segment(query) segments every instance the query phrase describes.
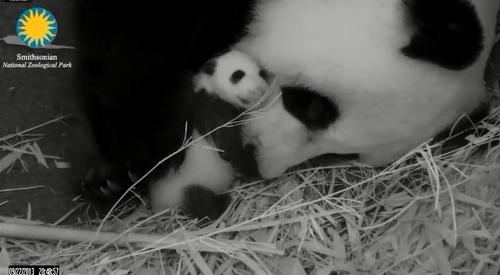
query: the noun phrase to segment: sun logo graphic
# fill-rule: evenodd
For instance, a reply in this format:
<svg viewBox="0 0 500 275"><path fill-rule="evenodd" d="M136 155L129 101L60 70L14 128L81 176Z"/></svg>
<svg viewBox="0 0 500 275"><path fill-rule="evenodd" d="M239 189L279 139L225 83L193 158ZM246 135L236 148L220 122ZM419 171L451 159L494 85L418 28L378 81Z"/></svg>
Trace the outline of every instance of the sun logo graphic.
<svg viewBox="0 0 500 275"><path fill-rule="evenodd" d="M23 44L32 48L42 48L50 44L55 39L58 29L57 22L53 14L49 11L43 8L38 7L34 7L26 10L18 17L16 28L18 37Z"/></svg>

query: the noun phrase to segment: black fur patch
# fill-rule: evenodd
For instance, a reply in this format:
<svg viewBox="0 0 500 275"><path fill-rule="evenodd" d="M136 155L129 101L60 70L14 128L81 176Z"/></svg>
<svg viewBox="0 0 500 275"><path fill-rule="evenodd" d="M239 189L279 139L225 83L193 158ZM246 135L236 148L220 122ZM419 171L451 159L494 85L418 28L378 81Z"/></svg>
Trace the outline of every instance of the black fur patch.
<svg viewBox="0 0 500 275"><path fill-rule="evenodd" d="M214 59L212 59L208 61L202 66L202 72L208 75L212 76L215 72L217 64L216 60Z"/></svg>
<svg viewBox="0 0 500 275"><path fill-rule="evenodd" d="M487 117L489 113L489 108L488 104L482 104L470 114L466 116L461 117L458 121L454 121L451 125L436 135L432 142L438 142L443 141L443 145L441 147L443 152L447 152L464 146L469 142L465 139L470 135L475 134L476 130L475 125L477 125L479 122Z"/></svg>
<svg viewBox="0 0 500 275"><path fill-rule="evenodd" d="M473 5L465 0L403 0L408 11L409 23L416 28L416 32L411 39L410 44L402 48L402 53L411 58L418 59L430 62L451 70L461 70L466 68L475 62L479 56L483 48L483 29Z"/></svg>
<svg viewBox="0 0 500 275"><path fill-rule="evenodd" d="M327 153L329 154L324 154L313 158L308 160L309 163L314 166L318 166L333 165L350 161L358 160L359 158L359 154L337 154Z"/></svg>
<svg viewBox="0 0 500 275"><path fill-rule="evenodd" d="M227 208L230 202L230 196L227 194L217 195L212 191L205 187L200 185L188 186L184 192L185 197L182 205L185 210L192 216L196 218L201 219L208 217L209 219L214 220L218 218Z"/></svg>
<svg viewBox="0 0 500 275"><path fill-rule="evenodd" d="M223 150L220 154L221 158L229 162L237 172L247 179L253 179L259 177L258 167L256 162L254 148L243 144L240 125L232 125L228 127L221 128L211 134L210 136L217 148ZM194 94L193 103L193 127L199 131L201 136L227 123L244 112L244 109L233 105L203 91Z"/></svg>
<svg viewBox="0 0 500 275"><path fill-rule="evenodd" d="M267 71L265 70L260 70L259 75L261 77L265 80L268 81L269 75Z"/></svg>
<svg viewBox="0 0 500 275"><path fill-rule="evenodd" d="M231 75L230 80L233 84L236 84L244 78L246 74L245 72L241 70L237 70Z"/></svg>
<svg viewBox="0 0 500 275"><path fill-rule="evenodd" d="M339 115L339 110L336 104L331 100L305 87L282 87L282 93L283 103L286 110L305 125L309 130L320 130L325 129L330 125L335 122Z"/></svg>

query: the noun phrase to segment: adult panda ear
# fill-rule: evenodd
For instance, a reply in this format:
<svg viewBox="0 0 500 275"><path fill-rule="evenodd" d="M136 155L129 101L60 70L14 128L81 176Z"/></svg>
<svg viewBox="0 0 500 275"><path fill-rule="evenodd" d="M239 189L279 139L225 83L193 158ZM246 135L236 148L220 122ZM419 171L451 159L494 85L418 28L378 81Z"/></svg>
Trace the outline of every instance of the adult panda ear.
<svg viewBox="0 0 500 275"><path fill-rule="evenodd" d="M204 64L201 69L202 72L208 75L212 76L215 72L217 66L217 62L215 59L211 59L204 63Z"/></svg>
<svg viewBox="0 0 500 275"><path fill-rule="evenodd" d="M475 62L482 52L483 48L484 33L477 13L473 5L468 0L402 0L406 9L409 22L415 28L415 32L409 44L401 49L402 53L410 58L430 62L451 70L463 70Z"/></svg>

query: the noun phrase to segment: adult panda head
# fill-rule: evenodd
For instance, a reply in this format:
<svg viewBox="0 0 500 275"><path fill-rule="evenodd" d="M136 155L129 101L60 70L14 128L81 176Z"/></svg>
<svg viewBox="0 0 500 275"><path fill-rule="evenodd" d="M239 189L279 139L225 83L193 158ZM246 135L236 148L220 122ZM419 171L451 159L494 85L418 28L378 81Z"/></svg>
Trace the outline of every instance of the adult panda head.
<svg viewBox="0 0 500 275"><path fill-rule="evenodd" d="M264 177L273 177L281 174L289 167L322 154L339 154L372 165L380 165L395 160L416 146L430 139L455 121L459 116L473 112L486 99L483 78L487 59L494 41L494 31L499 2L492 0L448 0L444 1L418 0L388 0L382 1L356 0L317 1L313 0L260 1L255 12L257 17L249 27L249 35L235 47L246 52L278 77L283 99L276 102L261 118L247 125L245 137L248 143L255 144L260 171Z"/></svg>

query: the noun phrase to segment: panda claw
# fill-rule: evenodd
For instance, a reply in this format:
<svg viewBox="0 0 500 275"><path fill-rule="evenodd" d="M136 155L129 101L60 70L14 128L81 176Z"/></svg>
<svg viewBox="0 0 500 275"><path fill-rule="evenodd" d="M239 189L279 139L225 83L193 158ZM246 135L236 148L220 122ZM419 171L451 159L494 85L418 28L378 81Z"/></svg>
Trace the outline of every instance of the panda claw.
<svg viewBox="0 0 500 275"><path fill-rule="evenodd" d="M120 185L109 180L106 181L107 189L108 191L112 193L117 193L121 191L122 189Z"/></svg>
<svg viewBox="0 0 500 275"><path fill-rule="evenodd" d="M82 181L82 187L85 193L86 193L92 197L98 198L106 200L115 198L122 194L132 183L129 179L132 174L122 167L110 164L104 164L100 166L90 169L85 175Z"/></svg>
<svg viewBox="0 0 500 275"><path fill-rule="evenodd" d="M100 195L103 197L110 197L112 196L112 192L108 189L107 189L102 186L100 186L99 189Z"/></svg>
<svg viewBox="0 0 500 275"><path fill-rule="evenodd" d="M130 170L128 171L127 172L127 173L129 180L133 183L137 182L140 178L137 175L133 174Z"/></svg>

